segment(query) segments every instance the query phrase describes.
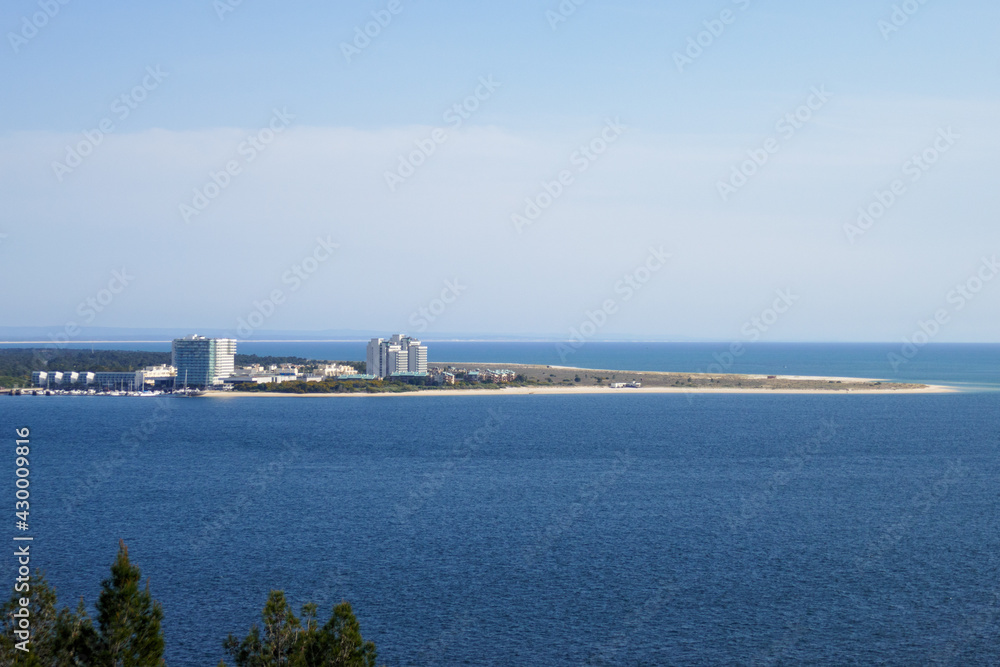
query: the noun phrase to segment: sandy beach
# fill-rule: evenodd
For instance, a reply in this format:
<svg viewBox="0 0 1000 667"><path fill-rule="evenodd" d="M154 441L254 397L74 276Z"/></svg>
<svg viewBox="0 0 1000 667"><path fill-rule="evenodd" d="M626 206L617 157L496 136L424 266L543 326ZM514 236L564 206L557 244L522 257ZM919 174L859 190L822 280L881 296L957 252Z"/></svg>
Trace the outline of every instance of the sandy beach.
<svg viewBox="0 0 1000 667"><path fill-rule="evenodd" d="M891 385L881 385L877 388L860 390L846 389L794 389L738 388L695 389L674 387L613 388L588 386L584 387L509 387L498 389L428 389L408 392L358 393L323 393L305 394L270 392L251 392L207 391L202 397L223 398L256 397L288 397L311 398L344 397L411 397L456 396L512 396L537 395L644 394L816 394L829 395L833 394L857 396L879 394L936 394L958 392L956 388L937 385L926 385L920 388L891 389ZM827 380L827 378L809 378L815 380Z"/></svg>
<svg viewBox="0 0 1000 667"><path fill-rule="evenodd" d="M202 395L213 397L254 396L289 396L308 397L351 396L486 396L632 394L806 394L918 394L954 392L958 389L944 386L893 382L875 378L817 376L716 374L581 368L561 366L520 364L491 364L460 362L436 362L432 367L460 373L490 367L511 369L526 382L514 386L490 384L475 385L458 388L422 387L413 391L301 393L273 391L234 392L210 391ZM641 387L612 387L611 384L623 384L636 381Z"/></svg>

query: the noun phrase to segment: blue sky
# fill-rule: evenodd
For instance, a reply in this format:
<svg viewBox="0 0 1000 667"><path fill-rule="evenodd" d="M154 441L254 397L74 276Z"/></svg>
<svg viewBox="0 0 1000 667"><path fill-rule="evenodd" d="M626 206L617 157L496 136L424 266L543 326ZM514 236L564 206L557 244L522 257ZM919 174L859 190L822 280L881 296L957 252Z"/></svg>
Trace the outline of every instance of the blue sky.
<svg viewBox="0 0 1000 667"><path fill-rule="evenodd" d="M2 79L8 102L0 107L1 264L7 273L0 309L7 326L55 326L236 328L253 314L261 329L352 329L568 336L589 320L593 338L744 340L756 329L761 340L900 341L941 315L933 341L996 341L1000 295L989 261L1000 250L995 179L999 6L985 2L876 2L804 3L747 0L687 3L611 2L557 2L460 3L420 1L291 4L246 0L219 14L227 0L136 4L15 1L2 7ZM779 291L796 297L764 332L746 324L769 313ZM379 16L386 24L348 59L343 48ZM556 186L562 173L567 181L530 224L518 224ZM654 271L645 270L652 247L671 256ZM463 101L474 108L458 124L448 110ZM627 276L649 279L631 293L620 285ZM80 145L87 152L74 167L67 155ZM879 213L859 228L859 208ZM192 214L206 188L212 200ZM124 267L127 284L109 284ZM602 149L590 159L580 147Z"/></svg>

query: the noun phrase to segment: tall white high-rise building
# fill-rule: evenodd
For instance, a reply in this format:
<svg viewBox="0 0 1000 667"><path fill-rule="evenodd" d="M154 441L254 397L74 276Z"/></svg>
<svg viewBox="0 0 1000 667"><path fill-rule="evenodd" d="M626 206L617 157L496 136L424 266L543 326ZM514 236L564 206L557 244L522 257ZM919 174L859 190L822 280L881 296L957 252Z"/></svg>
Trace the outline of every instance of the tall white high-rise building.
<svg viewBox="0 0 1000 667"><path fill-rule="evenodd" d="M370 340L367 347L366 372L380 379L401 374L427 374L427 348L421 342L397 333L388 340L374 338Z"/></svg>
<svg viewBox="0 0 1000 667"><path fill-rule="evenodd" d="M409 352L407 366L407 371L411 373L427 374L427 347L418 341L411 340L408 347Z"/></svg>
<svg viewBox="0 0 1000 667"><path fill-rule="evenodd" d="M366 366L366 374L380 378L385 376L382 366L381 349L383 339L379 338L372 338L367 345Z"/></svg>
<svg viewBox="0 0 1000 667"><path fill-rule="evenodd" d="M212 339L195 335L175 340L172 345L172 366L177 370L176 379L177 386L202 387L223 384L223 379L232 375L234 368L234 358L236 351L236 339Z"/></svg>

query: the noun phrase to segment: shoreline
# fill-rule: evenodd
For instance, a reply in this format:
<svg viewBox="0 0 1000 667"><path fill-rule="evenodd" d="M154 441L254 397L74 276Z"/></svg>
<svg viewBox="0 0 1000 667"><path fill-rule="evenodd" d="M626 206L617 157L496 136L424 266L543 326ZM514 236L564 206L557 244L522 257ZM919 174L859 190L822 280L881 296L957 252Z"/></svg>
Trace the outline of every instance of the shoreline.
<svg viewBox="0 0 1000 667"><path fill-rule="evenodd" d="M961 389L940 385L926 385L920 388L893 389L885 388L858 390L842 389L729 388L699 389L668 387L618 388L600 387L512 387L497 389L426 389L403 392L379 392L307 393L208 391L198 397L204 398L262 397L328 398L333 397L396 397L437 396L514 396L537 395L659 394L690 394L709 395L713 394L802 395L849 395L853 396L905 394L934 394L959 393Z"/></svg>
<svg viewBox="0 0 1000 667"><path fill-rule="evenodd" d="M432 387L414 386L411 391L358 392L329 392L303 393L272 391L236 392L210 390L201 395L210 398L224 398L230 396L287 396L310 397L347 396L491 396L633 394L784 394L859 395L880 394L936 394L959 392L960 388L941 385L894 382L882 379L826 376L789 376L746 374L715 374L580 368L563 366L523 364L489 364L462 362L435 362L435 368L447 369L457 373L491 367L511 369L530 383L515 386L491 384L466 386L458 389L439 384ZM641 387L610 385L638 381Z"/></svg>

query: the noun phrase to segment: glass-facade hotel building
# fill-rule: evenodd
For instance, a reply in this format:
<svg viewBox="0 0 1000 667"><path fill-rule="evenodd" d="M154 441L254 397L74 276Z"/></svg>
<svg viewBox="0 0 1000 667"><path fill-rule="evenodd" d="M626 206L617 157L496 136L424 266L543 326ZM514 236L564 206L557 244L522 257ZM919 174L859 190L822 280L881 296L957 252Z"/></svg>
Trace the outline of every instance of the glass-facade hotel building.
<svg viewBox="0 0 1000 667"><path fill-rule="evenodd" d="M205 387L223 384L223 380L234 372L234 359L236 351L236 339L212 339L195 335L172 341L172 365L177 369L176 382L177 387Z"/></svg>

